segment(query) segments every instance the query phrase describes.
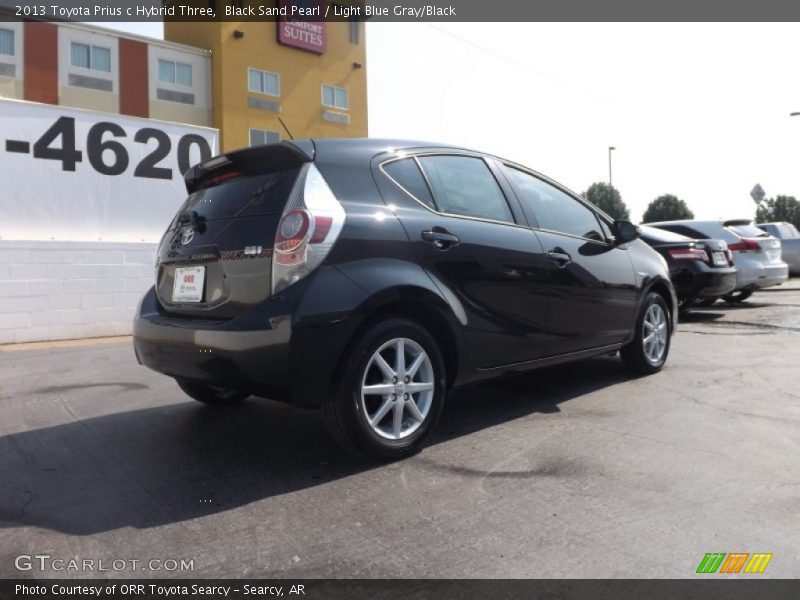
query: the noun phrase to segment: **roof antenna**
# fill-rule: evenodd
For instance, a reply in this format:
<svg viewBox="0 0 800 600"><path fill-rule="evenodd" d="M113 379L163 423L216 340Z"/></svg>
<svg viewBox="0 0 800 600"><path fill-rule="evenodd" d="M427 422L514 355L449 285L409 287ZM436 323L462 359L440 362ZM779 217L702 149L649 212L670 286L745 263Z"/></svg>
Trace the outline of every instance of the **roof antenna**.
<svg viewBox="0 0 800 600"><path fill-rule="evenodd" d="M294 138L292 134L280 116L277 116L277 118L289 137L293 142Z"/></svg>

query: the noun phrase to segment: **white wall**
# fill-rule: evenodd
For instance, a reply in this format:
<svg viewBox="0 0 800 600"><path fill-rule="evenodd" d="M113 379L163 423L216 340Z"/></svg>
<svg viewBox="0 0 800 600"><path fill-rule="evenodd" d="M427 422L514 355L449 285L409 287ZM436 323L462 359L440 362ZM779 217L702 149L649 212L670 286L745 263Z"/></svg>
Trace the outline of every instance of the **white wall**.
<svg viewBox="0 0 800 600"><path fill-rule="evenodd" d="M153 282L156 244L145 243L75 242L53 241L18 241L0 240L0 344L124 335L131 334L134 313L140 298Z"/></svg>

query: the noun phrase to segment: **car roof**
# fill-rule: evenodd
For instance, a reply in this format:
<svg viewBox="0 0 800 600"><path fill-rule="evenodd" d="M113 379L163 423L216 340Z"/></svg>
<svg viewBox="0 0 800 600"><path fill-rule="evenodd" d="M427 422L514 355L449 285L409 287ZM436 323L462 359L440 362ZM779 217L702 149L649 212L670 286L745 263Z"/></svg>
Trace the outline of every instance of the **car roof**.
<svg viewBox="0 0 800 600"><path fill-rule="evenodd" d="M749 225L753 221L750 219L728 219L706 220L686 219L688 220L678 220L666 221L647 223L647 225L658 227L660 225L691 225L693 224L698 226L709 225L721 226L726 227L726 226Z"/></svg>
<svg viewBox="0 0 800 600"><path fill-rule="evenodd" d="M480 154L488 154L481 151L455 145L421 140L411 140L387 138L316 138L309 140L299 140L292 142L298 145L306 144L310 141L313 145L315 152L315 159L324 160L334 157L345 157L355 159L371 158L382 153L391 153L404 150L430 149L472 152Z"/></svg>

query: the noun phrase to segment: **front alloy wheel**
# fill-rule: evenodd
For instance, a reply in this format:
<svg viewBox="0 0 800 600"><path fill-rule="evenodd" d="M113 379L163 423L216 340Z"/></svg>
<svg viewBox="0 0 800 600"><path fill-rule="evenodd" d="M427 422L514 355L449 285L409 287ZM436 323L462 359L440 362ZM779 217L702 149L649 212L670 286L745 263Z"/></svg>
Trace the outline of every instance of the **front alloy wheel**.
<svg viewBox="0 0 800 600"><path fill-rule="evenodd" d="M653 303L647 310L643 324L643 343L645 356L651 364L656 365L664 361L663 360L669 338L669 328L665 311L659 304Z"/></svg>
<svg viewBox="0 0 800 600"><path fill-rule="evenodd" d="M436 340L420 325L413 321L399 318L390 318L373 325L359 338L344 358L332 393L323 404L323 414L327 427L337 442L356 455L381 460L393 460L408 456L418 451L439 417L446 389L444 364Z"/></svg>
<svg viewBox="0 0 800 600"><path fill-rule="evenodd" d="M636 333L633 339L619 351L624 364L631 371L637 374L651 374L660 371L665 363L669 351L671 338L670 313L664 298L658 294L651 291L645 299L637 319Z"/></svg>

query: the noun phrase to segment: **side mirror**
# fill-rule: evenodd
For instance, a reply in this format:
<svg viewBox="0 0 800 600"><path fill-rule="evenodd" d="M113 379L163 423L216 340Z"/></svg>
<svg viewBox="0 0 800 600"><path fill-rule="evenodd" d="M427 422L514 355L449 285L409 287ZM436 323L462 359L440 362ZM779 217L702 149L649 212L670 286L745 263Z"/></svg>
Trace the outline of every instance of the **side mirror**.
<svg viewBox="0 0 800 600"><path fill-rule="evenodd" d="M618 220L613 222L613 230L615 237L615 245L619 245L631 242L639 238L640 236L640 230L636 225L628 221L622 221Z"/></svg>

